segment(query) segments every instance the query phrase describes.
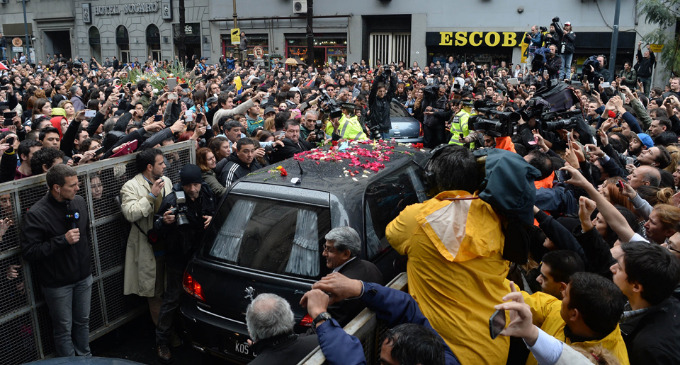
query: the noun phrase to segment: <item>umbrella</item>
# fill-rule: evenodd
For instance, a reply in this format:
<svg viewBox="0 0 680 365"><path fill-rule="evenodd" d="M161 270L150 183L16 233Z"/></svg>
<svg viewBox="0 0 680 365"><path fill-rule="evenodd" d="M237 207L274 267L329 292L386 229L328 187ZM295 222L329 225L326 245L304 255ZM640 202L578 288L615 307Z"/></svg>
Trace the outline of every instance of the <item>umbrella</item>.
<svg viewBox="0 0 680 365"><path fill-rule="evenodd" d="M298 61L296 59L292 58L287 58L285 62L286 65L290 65L295 66L293 65L298 65Z"/></svg>

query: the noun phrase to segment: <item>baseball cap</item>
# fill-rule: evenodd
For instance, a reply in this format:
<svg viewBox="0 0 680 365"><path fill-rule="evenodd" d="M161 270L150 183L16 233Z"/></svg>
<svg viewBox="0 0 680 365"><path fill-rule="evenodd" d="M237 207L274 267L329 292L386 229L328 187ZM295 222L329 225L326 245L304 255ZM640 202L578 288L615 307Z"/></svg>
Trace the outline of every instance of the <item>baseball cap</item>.
<svg viewBox="0 0 680 365"><path fill-rule="evenodd" d="M211 97L209 97L206 101L207 104L217 103L218 102L218 98L213 96Z"/></svg>
<svg viewBox="0 0 680 365"><path fill-rule="evenodd" d="M270 107L265 108L264 115L265 115L269 113L276 113L277 111L278 110L273 107L269 106Z"/></svg>
<svg viewBox="0 0 680 365"><path fill-rule="evenodd" d="M568 21L563 24L565 25L567 25L571 26L571 22L569 21Z"/></svg>
<svg viewBox="0 0 680 365"><path fill-rule="evenodd" d="M648 134L644 133L638 133L637 135L641 142L648 148L654 147L654 143L652 139Z"/></svg>

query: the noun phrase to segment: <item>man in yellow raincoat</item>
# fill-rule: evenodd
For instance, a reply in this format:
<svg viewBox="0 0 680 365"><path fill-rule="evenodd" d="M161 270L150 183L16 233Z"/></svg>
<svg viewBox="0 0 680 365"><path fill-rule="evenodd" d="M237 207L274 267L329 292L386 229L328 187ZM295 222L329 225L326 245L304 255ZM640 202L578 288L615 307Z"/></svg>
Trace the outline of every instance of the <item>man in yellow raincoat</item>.
<svg viewBox="0 0 680 365"><path fill-rule="evenodd" d="M509 268L509 262L503 259L504 237L500 219L491 206L474 194L479 188L483 173L479 170L472 152L463 146L449 145L435 152L427 166L428 184L441 193L426 202L409 206L393 221L386 227L386 238L398 253L408 256L407 272L409 292L418 303L423 313L449 346L462 364L505 364L508 356L509 340L506 336L491 339L489 332L489 319L494 311L494 307L507 292L506 278Z"/></svg>
<svg viewBox="0 0 680 365"><path fill-rule="evenodd" d="M611 281L594 273L574 273L571 278L569 283L563 293L563 300L561 301L551 295L542 292L538 292L531 295L525 292L521 292L524 299L531 309L534 324L548 334L569 345L576 345L584 349L599 345L613 354L622 365L629 365L627 350L618 323L624 308L625 298L619 288ZM534 365L538 363L533 355L529 355L526 365Z"/></svg>

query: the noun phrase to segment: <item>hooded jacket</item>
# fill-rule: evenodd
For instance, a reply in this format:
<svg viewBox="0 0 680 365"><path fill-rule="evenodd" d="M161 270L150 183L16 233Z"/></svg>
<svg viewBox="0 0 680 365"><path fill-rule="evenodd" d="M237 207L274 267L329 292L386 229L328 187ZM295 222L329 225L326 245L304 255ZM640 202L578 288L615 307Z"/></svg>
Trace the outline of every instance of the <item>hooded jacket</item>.
<svg viewBox="0 0 680 365"><path fill-rule="evenodd" d="M509 262L502 258L505 240L499 217L491 206L479 198L464 191L446 191L425 202L408 206L386 227L386 238L398 253L408 256L407 267L409 293L418 303L423 314L463 364L505 364L508 358L509 338L504 336L493 339L489 336L489 319L494 311L494 307L509 290L505 279L509 270Z"/></svg>

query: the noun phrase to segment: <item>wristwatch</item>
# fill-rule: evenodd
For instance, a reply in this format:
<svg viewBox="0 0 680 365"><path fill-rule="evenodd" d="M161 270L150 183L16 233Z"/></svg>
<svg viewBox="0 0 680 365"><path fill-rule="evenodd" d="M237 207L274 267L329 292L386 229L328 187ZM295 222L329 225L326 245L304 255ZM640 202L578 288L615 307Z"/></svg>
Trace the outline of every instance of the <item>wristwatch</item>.
<svg viewBox="0 0 680 365"><path fill-rule="evenodd" d="M321 313L313 320L312 325L313 328L316 328L318 323L329 320L332 318L330 314L328 312L324 312L322 313Z"/></svg>

